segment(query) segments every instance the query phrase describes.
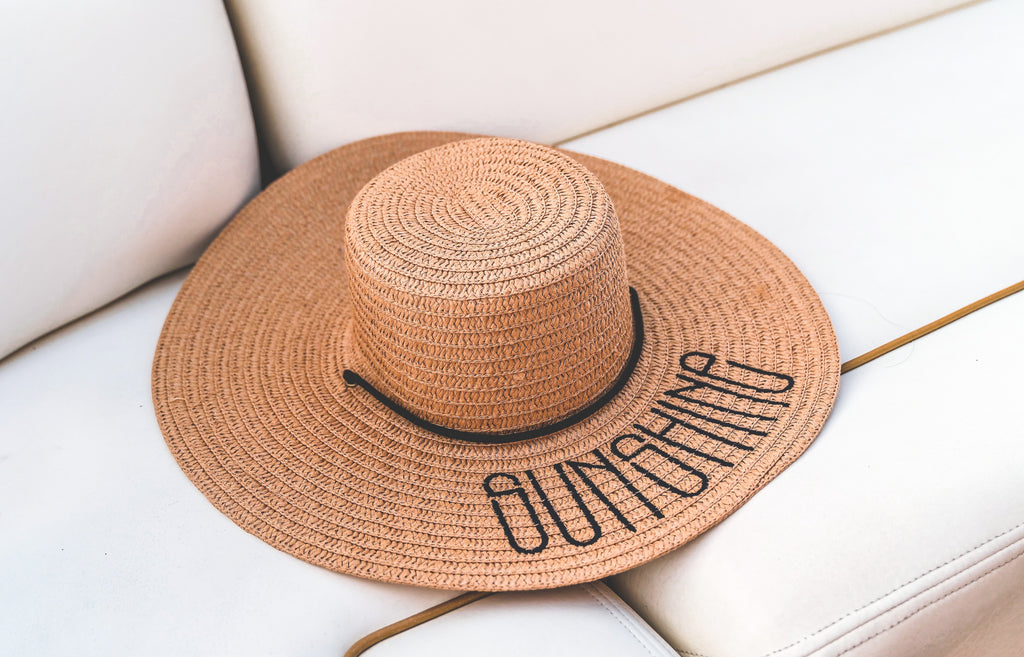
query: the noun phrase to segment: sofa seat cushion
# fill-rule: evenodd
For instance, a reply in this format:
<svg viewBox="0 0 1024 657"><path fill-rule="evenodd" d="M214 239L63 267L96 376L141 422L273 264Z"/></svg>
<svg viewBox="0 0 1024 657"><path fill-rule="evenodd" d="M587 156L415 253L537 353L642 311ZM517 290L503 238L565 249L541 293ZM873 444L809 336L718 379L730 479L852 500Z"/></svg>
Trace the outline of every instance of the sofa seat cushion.
<svg viewBox="0 0 1024 657"><path fill-rule="evenodd" d="M1014 83L1024 77L1024 5L1012 0L992 0L741 82L561 146L613 160L650 174L721 207L765 235L793 259L819 292L835 325L845 361L1024 277L1020 182L1024 169L1024 86Z"/></svg>
<svg viewBox="0 0 1024 657"><path fill-rule="evenodd" d="M816 442L797 462L721 525L679 551L615 579L613 587L683 653L711 657L783 657L797 655L954 655L967 648L983 655L1017 654L1024 640L1024 553L1024 442L1019 420L1024 293L965 318L842 377L836 408ZM1024 87L1009 81L1024 79L1024 5L1007 0L980 4L734 85L565 145L645 170L727 210L770 238L795 261L824 298L846 361L1024 277L1024 201L1018 185L1024 171ZM1014 651L997 650L1010 641Z"/></svg>
<svg viewBox="0 0 1024 657"><path fill-rule="evenodd" d="M0 655L237 655L338 656L360 637L456 595L450 592L382 584L329 572L278 551L246 533L217 511L183 474L164 443L151 403L150 368L158 334L185 273L178 273L156 281L117 302L34 343L0 363L0 564ZM427 626L409 632L422 654L497 655L543 654L546 645L595 652L610 646L614 654L667 657L672 650L604 585L587 585L549 596L538 594L483 601L439 619L447 629L439 635ZM369 654L403 654L383 643Z"/></svg>
<svg viewBox="0 0 1024 657"><path fill-rule="evenodd" d="M1017 415L1021 387L1017 377L1024 366L1024 345L1018 337L1024 322L1024 292L978 312L897 352L844 375L834 413L819 438L792 466L719 527L680 550L617 578L613 587L683 653L713 657L793 657L799 655L896 655L915 657L970 654L996 657L1020 653L982 650L981 644L1024 646L1024 485L1024 445Z"/></svg>

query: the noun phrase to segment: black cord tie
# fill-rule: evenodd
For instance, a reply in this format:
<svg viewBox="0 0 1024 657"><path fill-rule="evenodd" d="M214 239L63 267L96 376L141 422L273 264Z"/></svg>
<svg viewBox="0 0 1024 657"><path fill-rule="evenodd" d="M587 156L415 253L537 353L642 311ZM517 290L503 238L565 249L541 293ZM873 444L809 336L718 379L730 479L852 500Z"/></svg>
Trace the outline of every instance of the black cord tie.
<svg viewBox="0 0 1024 657"><path fill-rule="evenodd" d="M644 339L644 329L638 295L635 289L630 286L629 290L634 332L633 342L629 356L623 368L612 386L593 402L576 413L553 424L518 432L502 434L458 430L435 424L417 416L386 396L354 371L347 369L343 370L343 377L346 384L359 386L369 393L386 407L417 426L442 436L450 438L485 444L500 444L535 438L562 430L587 418L616 396L629 380L640 357Z"/></svg>

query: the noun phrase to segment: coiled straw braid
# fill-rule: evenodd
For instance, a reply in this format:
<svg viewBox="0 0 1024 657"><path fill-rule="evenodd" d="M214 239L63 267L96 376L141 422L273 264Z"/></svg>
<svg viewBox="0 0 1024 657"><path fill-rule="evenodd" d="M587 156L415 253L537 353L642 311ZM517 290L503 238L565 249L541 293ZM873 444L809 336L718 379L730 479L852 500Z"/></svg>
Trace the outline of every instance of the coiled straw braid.
<svg viewBox="0 0 1024 657"><path fill-rule="evenodd" d="M455 142L411 156L379 174L354 198L346 222L346 258L358 362L347 365L407 410L435 424L465 431L508 433L544 426L569 416L600 396L613 382L628 358L633 336L624 254L619 224L611 201L598 179L580 164L549 147L515 140L490 138Z"/></svg>

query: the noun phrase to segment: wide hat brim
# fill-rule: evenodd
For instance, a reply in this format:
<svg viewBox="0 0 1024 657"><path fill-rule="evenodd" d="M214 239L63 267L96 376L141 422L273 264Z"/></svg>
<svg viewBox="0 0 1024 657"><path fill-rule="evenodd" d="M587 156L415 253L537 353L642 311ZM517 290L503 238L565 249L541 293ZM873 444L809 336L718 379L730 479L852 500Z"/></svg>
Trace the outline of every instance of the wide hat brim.
<svg viewBox="0 0 1024 657"><path fill-rule="evenodd" d="M818 434L835 401L840 369L836 337L819 297L793 263L766 239L725 212L649 176L599 158L569 153L602 181L619 215L630 285L638 292L645 334L642 351L630 379L606 405L571 427L529 440L492 446L439 436L398 416L360 388L347 386L342 377L350 345L350 302L342 251L346 208L362 186L387 167L412 154L473 135L420 132L381 136L341 147L296 168L261 193L238 214L194 266L171 309L157 346L153 369L153 404L168 446L185 473L218 509L247 531L282 551L338 572L384 581L460 590L545 589L599 579L647 562L693 539L732 513L801 454Z"/></svg>

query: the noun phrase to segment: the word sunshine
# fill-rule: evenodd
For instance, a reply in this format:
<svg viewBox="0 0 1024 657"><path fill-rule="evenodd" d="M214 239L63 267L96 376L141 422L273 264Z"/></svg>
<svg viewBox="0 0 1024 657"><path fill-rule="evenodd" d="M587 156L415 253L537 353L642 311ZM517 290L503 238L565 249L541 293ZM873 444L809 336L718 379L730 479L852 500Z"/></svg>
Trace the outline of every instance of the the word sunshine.
<svg viewBox="0 0 1024 657"><path fill-rule="evenodd" d="M635 533L638 523L663 519L663 511L641 490L670 493L681 498L696 498L706 491L715 468L733 468L745 455L756 450L758 444L789 405L784 399L795 383L792 377L729 360L721 362L709 353L690 352L679 357L678 386L661 392L643 422L634 422L629 430L577 460L566 460L552 465L553 474L529 470L518 472L493 472L481 482L511 548L524 555L540 554L559 536L568 544L581 547L597 543L611 522Z"/></svg>

